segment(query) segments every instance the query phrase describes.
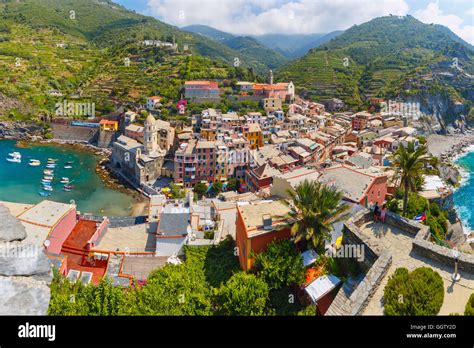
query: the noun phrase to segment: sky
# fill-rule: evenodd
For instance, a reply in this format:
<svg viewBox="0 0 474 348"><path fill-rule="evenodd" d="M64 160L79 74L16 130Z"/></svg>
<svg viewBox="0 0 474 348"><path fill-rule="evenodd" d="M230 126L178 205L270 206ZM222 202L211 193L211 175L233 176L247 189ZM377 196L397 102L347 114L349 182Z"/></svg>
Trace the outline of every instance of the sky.
<svg viewBox="0 0 474 348"><path fill-rule="evenodd" d="M152 16L167 23L181 27L193 24L204 24L233 34L252 35L257 35L281 33L294 34L327 33L336 30L344 30L355 24L360 24L377 17L391 14L396 15L403 15L410 14L425 23L432 23L445 25L458 35L469 43L474 44L474 0L114 0L118 3L141 14Z"/></svg>

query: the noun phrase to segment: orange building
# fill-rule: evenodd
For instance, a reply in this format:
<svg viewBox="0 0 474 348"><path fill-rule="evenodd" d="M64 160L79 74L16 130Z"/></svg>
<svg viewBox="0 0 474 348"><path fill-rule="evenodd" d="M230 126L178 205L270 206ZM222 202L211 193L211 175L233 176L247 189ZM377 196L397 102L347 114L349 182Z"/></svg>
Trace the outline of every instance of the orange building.
<svg viewBox="0 0 474 348"><path fill-rule="evenodd" d="M252 150L263 147L263 137L261 129L259 125L257 124L248 124L244 126L243 127L243 135L249 142L249 148Z"/></svg>
<svg viewBox="0 0 474 348"><path fill-rule="evenodd" d="M118 121L109 120L105 119L102 119L100 122L100 127L101 131L114 131L114 132L118 130Z"/></svg>
<svg viewBox="0 0 474 348"><path fill-rule="evenodd" d="M293 221L288 215L291 210L289 206L282 201L278 201L264 202L240 206L237 207L236 234L236 242L238 249L239 262L243 270L247 271L252 268L255 255L265 250L268 244L275 240L291 238L291 225Z"/></svg>

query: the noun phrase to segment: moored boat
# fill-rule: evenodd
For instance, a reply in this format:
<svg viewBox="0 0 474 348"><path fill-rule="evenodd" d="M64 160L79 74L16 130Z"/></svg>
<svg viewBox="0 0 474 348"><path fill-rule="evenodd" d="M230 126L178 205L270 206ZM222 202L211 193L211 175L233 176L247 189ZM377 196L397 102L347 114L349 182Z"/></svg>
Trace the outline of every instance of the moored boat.
<svg viewBox="0 0 474 348"><path fill-rule="evenodd" d="M51 196L51 193L50 192L40 191L39 190L39 195L44 197Z"/></svg>
<svg viewBox="0 0 474 348"><path fill-rule="evenodd" d="M29 166L37 166L41 165L41 162L38 160L34 159L30 159Z"/></svg>

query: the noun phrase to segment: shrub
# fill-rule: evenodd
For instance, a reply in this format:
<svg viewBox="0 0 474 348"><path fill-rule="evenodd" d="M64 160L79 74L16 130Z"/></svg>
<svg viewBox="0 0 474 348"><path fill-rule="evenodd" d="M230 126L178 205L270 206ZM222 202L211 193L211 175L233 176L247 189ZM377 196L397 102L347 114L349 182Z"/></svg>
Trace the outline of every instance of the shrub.
<svg viewBox="0 0 474 348"><path fill-rule="evenodd" d="M285 286L289 286L294 284L299 285L304 281L304 270L302 258L297 251L293 242L289 240L278 240L269 244L266 250L255 257L255 269L258 273L267 283L271 289L276 289Z"/></svg>
<svg viewBox="0 0 474 348"><path fill-rule="evenodd" d="M259 316L267 313L266 307L269 296L269 290L268 286L263 279L259 278L252 274L248 274L240 272L233 275L217 292L217 299L218 313L225 315L244 315Z"/></svg>
<svg viewBox="0 0 474 348"><path fill-rule="evenodd" d="M384 291L384 306L385 314L405 316L436 315L439 311L443 303L444 297L444 287L442 277L430 268L424 267L416 269L410 273L406 268L398 268L395 272L389 279Z"/></svg>
<svg viewBox="0 0 474 348"><path fill-rule="evenodd" d="M466 304L465 308L464 315L469 316L474 316L474 292L470 297L467 303Z"/></svg>

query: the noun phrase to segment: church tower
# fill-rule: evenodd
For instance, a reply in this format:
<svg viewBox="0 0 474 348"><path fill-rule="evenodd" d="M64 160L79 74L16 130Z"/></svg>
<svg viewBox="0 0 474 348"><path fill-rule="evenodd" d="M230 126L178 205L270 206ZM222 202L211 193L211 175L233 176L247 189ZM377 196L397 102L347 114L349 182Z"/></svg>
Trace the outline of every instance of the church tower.
<svg viewBox="0 0 474 348"><path fill-rule="evenodd" d="M147 116L147 117L144 124L144 143L145 151L148 155L149 154L158 150L158 141L156 125L156 120L151 114Z"/></svg>
<svg viewBox="0 0 474 348"><path fill-rule="evenodd" d="M269 70L269 84L272 85L273 85L273 71L271 70Z"/></svg>

